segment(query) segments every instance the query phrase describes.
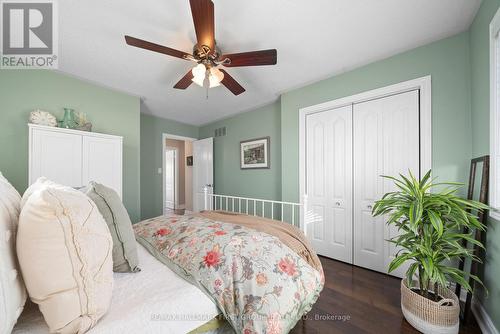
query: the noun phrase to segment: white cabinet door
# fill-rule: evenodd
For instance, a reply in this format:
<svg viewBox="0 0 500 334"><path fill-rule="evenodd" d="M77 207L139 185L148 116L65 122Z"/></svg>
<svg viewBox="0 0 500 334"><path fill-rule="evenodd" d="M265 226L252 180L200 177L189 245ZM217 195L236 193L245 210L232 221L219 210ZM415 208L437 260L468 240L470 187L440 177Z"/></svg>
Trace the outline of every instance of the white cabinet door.
<svg viewBox="0 0 500 334"><path fill-rule="evenodd" d="M347 106L340 108L309 115L306 119L306 157L307 161L306 174L306 186L309 202L309 210L306 231L315 249L319 254L343 261L352 263L352 106Z"/></svg>
<svg viewBox="0 0 500 334"><path fill-rule="evenodd" d="M204 188L208 187L209 194L213 192L213 138L206 138L206 139L195 141L193 143L193 211L198 212L204 209Z"/></svg>
<svg viewBox="0 0 500 334"><path fill-rule="evenodd" d="M37 178L43 176L57 183L73 187L80 187L83 185L82 180L82 136L47 130L33 129L31 138L30 169L30 178L29 183L31 184L35 182Z"/></svg>
<svg viewBox="0 0 500 334"><path fill-rule="evenodd" d="M384 179L381 175L397 176L401 173L407 175L410 169L416 177L420 177L419 112L419 90L413 91L357 104L353 106L354 132L354 259L354 264L381 272L387 272L388 265L396 252L394 245L386 240L397 235L396 229L387 227L386 222L387 217L372 217L371 211L375 201L379 199L386 193L395 190L392 181ZM400 276L405 271L404 266L392 275Z"/></svg>
<svg viewBox="0 0 500 334"><path fill-rule="evenodd" d="M103 184L115 190L121 198L122 194L122 140L113 138L104 138L89 136L83 136L83 166L82 175L84 184L88 184L88 182L93 181Z"/></svg>

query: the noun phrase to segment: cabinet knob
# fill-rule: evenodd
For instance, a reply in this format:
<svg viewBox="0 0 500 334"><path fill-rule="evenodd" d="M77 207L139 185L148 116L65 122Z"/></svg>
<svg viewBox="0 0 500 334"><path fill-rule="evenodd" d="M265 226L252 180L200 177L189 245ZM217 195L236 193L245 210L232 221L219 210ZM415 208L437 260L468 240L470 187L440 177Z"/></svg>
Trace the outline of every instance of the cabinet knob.
<svg viewBox="0 0 500 334"><path fill-rule="evenodd" d="M368 205L367 208L370 210L373 208L372 205Z"/></svg>
<svg viewBox="0 0 500 334"><path fill-rule="evenodd" d="M337 205L335 206L340 206L342 204L339 202L334 203Z"/></svg>

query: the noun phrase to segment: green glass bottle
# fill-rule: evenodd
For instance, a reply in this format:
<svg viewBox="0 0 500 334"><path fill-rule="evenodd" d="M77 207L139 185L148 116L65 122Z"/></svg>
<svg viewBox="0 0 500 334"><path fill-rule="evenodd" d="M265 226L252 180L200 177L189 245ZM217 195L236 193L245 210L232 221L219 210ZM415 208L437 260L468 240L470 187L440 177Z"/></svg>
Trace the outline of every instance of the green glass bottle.
<svg viewBox="0 0 500 334"><path fill-rule="evenodd" d="M63 128L73 129L77 126L76 122L74 118L74 110L69 108L64 108L64 116L61 122L60 123L60 127Z"/></svg>

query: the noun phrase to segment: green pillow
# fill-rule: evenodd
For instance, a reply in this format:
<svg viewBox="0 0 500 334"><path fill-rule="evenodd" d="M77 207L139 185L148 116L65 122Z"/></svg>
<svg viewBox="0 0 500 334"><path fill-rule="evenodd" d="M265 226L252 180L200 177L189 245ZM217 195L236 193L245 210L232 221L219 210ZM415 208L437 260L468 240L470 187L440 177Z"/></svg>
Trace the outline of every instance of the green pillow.
<svg viewBox="0 0 500 334"><path fill-rule="evenodd" d="M112 189L96 182L90 182L88 188L87 186L84 192L96 205L107 224L113 240L113 249L112 253L113 261L113 272L136 272L140 271L138 264L138 259L136 242L130 218L117 193Z"/></svg>

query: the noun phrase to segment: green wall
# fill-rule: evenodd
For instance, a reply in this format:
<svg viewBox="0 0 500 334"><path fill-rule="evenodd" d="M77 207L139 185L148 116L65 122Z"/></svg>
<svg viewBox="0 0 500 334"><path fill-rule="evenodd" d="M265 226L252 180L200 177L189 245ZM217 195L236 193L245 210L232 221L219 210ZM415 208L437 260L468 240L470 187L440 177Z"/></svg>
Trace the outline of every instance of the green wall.
<svg viewBox="0 0 500 334"><path fill-rule="evenodd" d="M482 4L470 29L471 79L471 89L472 93L471 97L472 111L473 155L478 156L489 153L490 102L490 82L489 69L490 65L489 54L489 25L500 5L500 0L483 0Z"/></svg>
<svg viewBox="0 0 500 334"><path fill-rule="evenodd" d="M140 117L141 149L141 176L141 187L140 191L141 205L141 218L145 219L161 215L163 211L162 206L163 197L162 180L162 175L158 173L158 168L162 168L162 139L163 133L193 138L198 138L198 127L184 124L169 120L148 115L141 113Z"/></svg>
<svg viewBox="0 0 500 334"><path fill-rule="evenodd" d="M124 140L123 153L124 169L123 200L132 220L137 222L140 217L139 178L139 150L140 130L139 126L140 104L139 98L135 97L97 86L75 78L52 71L36 70L0 70L0 169L5 175L22 194L28 185L28 129L27 124L30 111L40 109L54 113L59 118L63 115L62 107L69 107L87 113L89 119L93 124L93 131L123 136Z"/></svg>
<svg viewBox="0 0 500 334"><path fill-rule="evenodd" d="M214 181L216 193L266 199L281 199L281 150L280 105L279 101L273 104L206 125L200 128L200 138L213 137L215 129L225 126L228 135L214 138ZM256 138L270 136L271 169L240 170L240 141Z"/></svg>
<svg viewBox="0 0 500 334"><path fill-rule="evenodd" d="M471 79L472 96L471 94L472 109L472 137L473 143L472 156L476 157L489 154L489 125L490 110L489 51L489 25L493 17L500 6L500 0L483 0L481 7L470 29ZM483 305L493 321L497 329L500 329L500 286L499 282L500 272L500 229L499 222L491 219L488 224L486 255L486 259L484 268L483 279L489 291L489 298L481 297Z"/></svg>
<svg viewBox="0 0 500 334"><path fill-rule="evenodd" d="M433 155L432 164L434 172L449 181L466 181L469 161L472 151L471 102L469 32L464 32L456 36L433 43L357 69L283 94L280 100L272 105L200 127L200 137L213 136L214 129L225 125L228 129L228 136L215 140L215 183L218 192L248 196L253 195L292 201L299 201L299 164L298 140L299 109L305 107L428 75L432 75L432 114ZM280 146L274 148L277 141L273 138L273 167L270 173L241 171L238 164L238 141L267 134L274 137L281 132ZM276 154L280 154L281 171L275 171ZM280 116L272 116L278 107L280 111ZM262 118L263 113L269 118ZM273 114L266 111L273 110ZM280 191L274 188L281 187Z"/></svg>
<svg viewBox="0 0 500 334"><path fill-rule="evenodd" d="M281 96L281 122L282 143L286 143L286 149L282 150L282 200L297 201L299 196L299 159L298 144L299 108L305 107L424 76L432 75L432 166L434 174L448 181L465 181L471 152L470 97L469 35L467 32L395 56L287 93Z"/></svg>

